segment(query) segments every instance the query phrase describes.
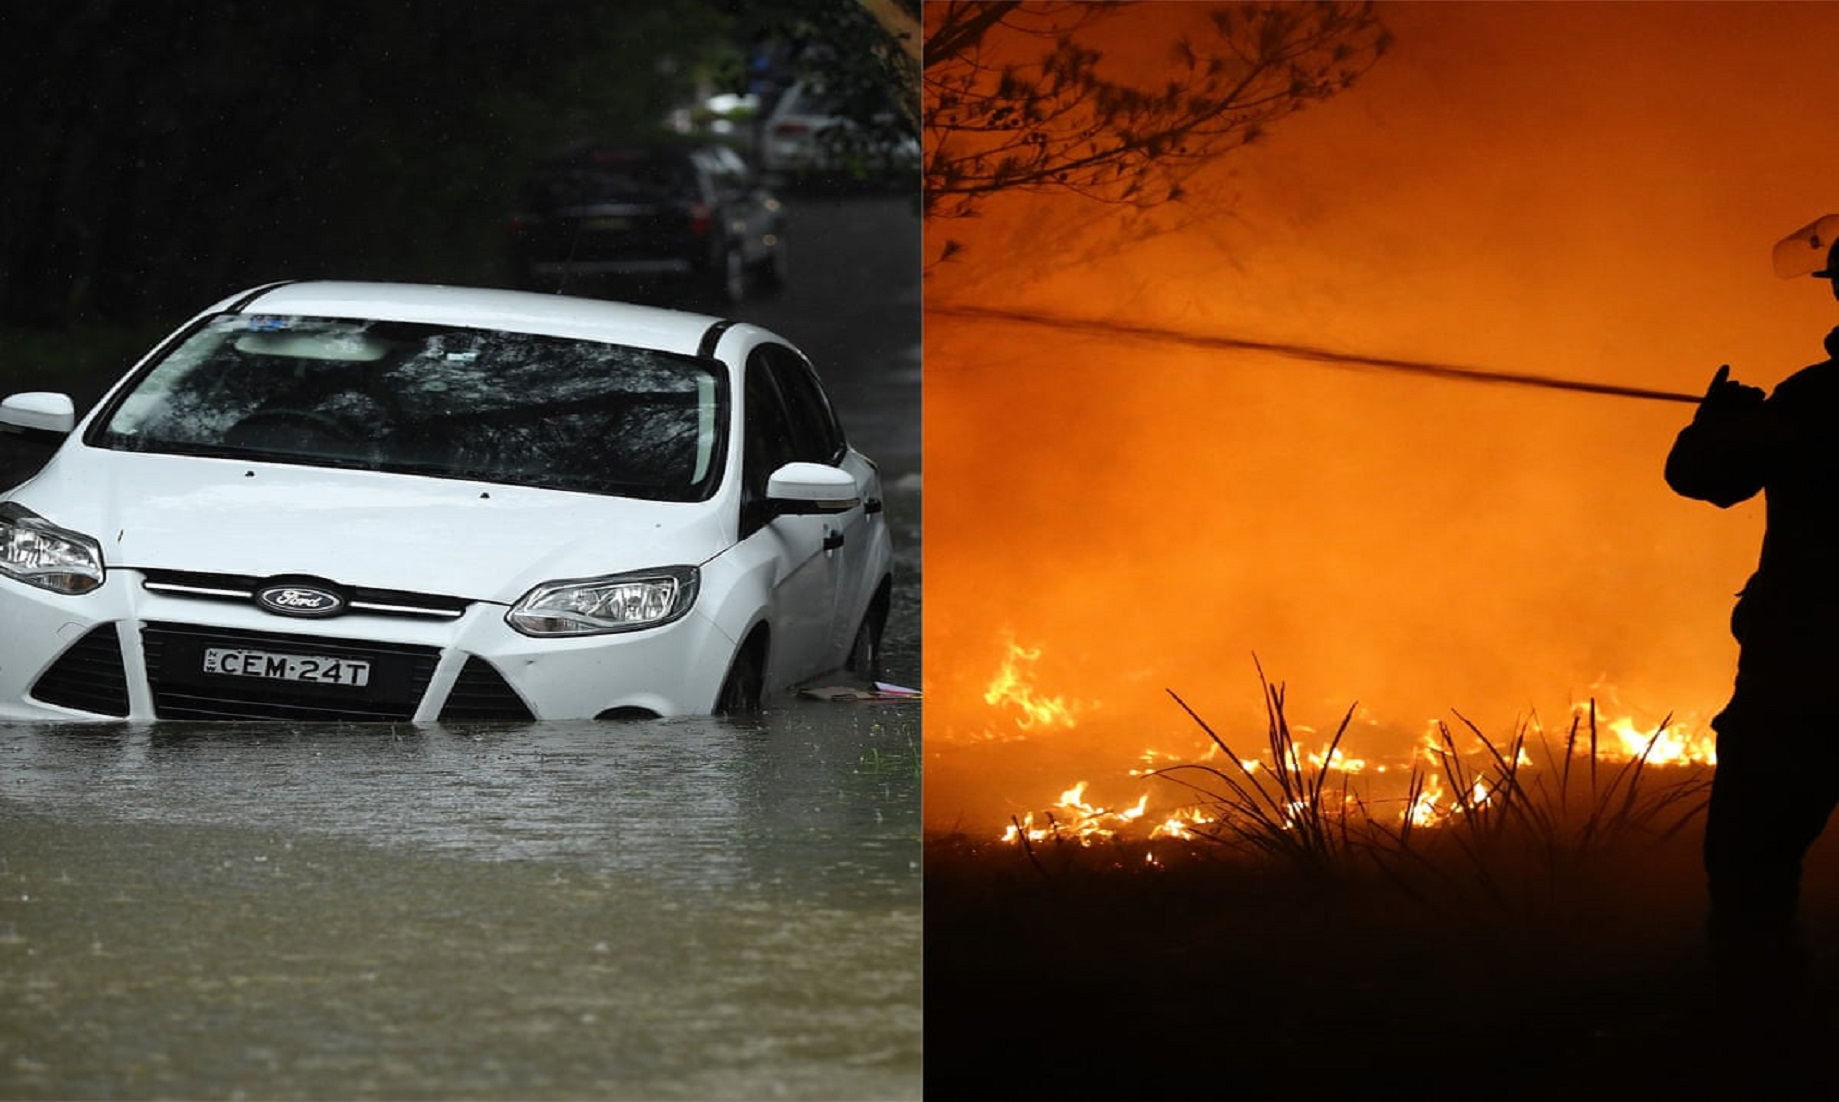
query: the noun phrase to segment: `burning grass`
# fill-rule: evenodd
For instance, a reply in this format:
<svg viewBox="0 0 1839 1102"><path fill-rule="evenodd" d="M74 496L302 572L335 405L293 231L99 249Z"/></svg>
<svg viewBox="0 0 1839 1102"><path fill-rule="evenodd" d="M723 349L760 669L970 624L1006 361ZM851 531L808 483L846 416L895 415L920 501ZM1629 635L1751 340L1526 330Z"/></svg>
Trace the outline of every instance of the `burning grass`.
<svg viewBox="0 0 1839 1102"><path fill-rule="evenodd" d="M1267 725L1263 753L1246 756L1177 694L1169 694L1212 744L1208 757L1142 773L1181 791L1184 806L1160 815L1149 813L1147 793L1133 806L1112 810L1087 803L1084 782L1061 794L1060 813L1014 820L1004 836L1042 877L1128 869L1151 873L1194 865L1382 887L1429 906L1499 907L1522 913L1601 896L1600 876L1623 865L1640 866L1681 839L1704 810L1711 771L1703 762L1654 763L1654 749L1679 745L1665 720L1625 757L1611 753L1628 740L1607 738L1593 703L1576 713L1560 740L1530 722L1497 740L1457 712L1459 731L1439 721L1412 760L1401 790L1387 795L1366 780L1364 758L1352 757L1345 745L1352 707L1320 751L1306 751L1286 715L1283 687L1262 678Z"/></svg>
<svg viewBox="0 0 1839 1102"><path fill-rule="evenodd" d="M1494 738L1466 719L1435 726L1396 796L1379 793L1352 764L1348 714L1320 752L1305 752L1285 714L1283 688L1263 681L1268 724L1260 754L1248 757L1176 695L1175 702L1210 740L1212 754L1144 774L1185 792L1180 816L1091 807L1081 786L1063 794L1060 814L1013 822L1005 839L930 836L926 870L929 1087L945 1094L1120 1090L1133 1097L1190 1096L1210 1084L1246 1097L1340 1097L1358 1083L1436 1097L1701 1097L1743 1075L1730 1047L1706 1031L1698 851L1711 765L1679 759L1666 722L1629 755L1591 706L1555 738L1531 723ZM1816 925L1833 928L1831 899L1817 905Z"/></svg>
<svg viewBox="0 0 1839 1102"><path fill-rule="evenodd" d="M1245 758L1177 695L1173 698L1217 747L1227 765L1181 764L1154 773L1188 788L1197 800L1184 835L1290 869L1304 878L1349 877L1371 868L1387 885L1426 905L1492 905L1523 913L1601 897L1603 874L1622 865L1639 865L1674 839L1704 811L1710 772L1699 765L1649 767L1653 749L1666 741L1669 716L1631 758L1606 759L1595 703L1574 716L1561 744L1555 747L1544 731L1527 723L1499 742L1457 713L1469 746L1465 752L1449 725L1439 721L1421 754L1414 757L1400 806L1377 805L1354 783L1355 773L1340 767L1351 708L1320 754L1304 755L1285 714L1283 689L1262 679L1268 720L1266 756ZM1532 767L1535 761L1556 763L1556 769Z"/></svg>

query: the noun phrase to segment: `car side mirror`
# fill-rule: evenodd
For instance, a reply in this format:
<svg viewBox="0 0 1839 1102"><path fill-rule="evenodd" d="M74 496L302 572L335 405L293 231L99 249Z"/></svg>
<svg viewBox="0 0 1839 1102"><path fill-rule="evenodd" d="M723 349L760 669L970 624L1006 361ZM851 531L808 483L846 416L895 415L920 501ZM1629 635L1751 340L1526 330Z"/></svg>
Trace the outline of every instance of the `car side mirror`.
<svg viewBox="0 0 1839 1102"><path fill-rule="evenodd" d="M838 467L803 461L787 463L773 472L768 481L767 500L775 515L808 515L846 512L860 504L859 490L853 476Z"/></svg>
<svg viewBox="0 0 1839 1102"><path fill-rule="evenodd" d="M0 401L0 432L46 442L58 442L74 429L77 420L73 400L63 393L29 392L11 395Z"/></svg>

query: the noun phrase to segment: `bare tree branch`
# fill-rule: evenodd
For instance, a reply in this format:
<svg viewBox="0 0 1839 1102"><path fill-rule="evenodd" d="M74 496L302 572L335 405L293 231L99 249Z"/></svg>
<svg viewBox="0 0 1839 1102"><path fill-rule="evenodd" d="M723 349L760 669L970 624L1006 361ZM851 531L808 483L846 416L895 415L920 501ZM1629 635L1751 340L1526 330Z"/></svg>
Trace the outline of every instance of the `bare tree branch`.
<svg viewBox="0 0 1839 1102"><path fill-rule="evenodd" d="M1383 55L1391 40L1369 2L1239 3L1208 5L1208 34L1199 42L1183 36L1171 43L1170 63L1161 82L1123 83L1100 75L1101 53L1084 32L1115 16L1127 5L975 0L936 0L925 5L924 99L926 140L924 212L928 219L972 216L991 195L1015 191L1065 191L1108 203L1147 208L1181 197L1184 176L1195 168L1260 139L1272 125L1303 107L1345 91Z"/></svg>

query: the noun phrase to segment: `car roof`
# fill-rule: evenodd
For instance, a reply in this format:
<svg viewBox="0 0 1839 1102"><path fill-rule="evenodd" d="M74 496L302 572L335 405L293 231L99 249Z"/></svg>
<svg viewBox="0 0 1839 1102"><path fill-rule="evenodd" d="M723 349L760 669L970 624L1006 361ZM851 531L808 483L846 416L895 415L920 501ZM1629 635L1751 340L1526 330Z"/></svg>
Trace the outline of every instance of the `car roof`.
<svg viewBox="0 0 1839 1102"><path fill-rule="evenodd" d="M536 333L553 336L607 341L690 355L706 354L705 341L711 341L727 323L713 316L663 308L534 292L407 283L347 281L305 281L266 285L226 298L206 313L282 314L383 320Z"/></svg>

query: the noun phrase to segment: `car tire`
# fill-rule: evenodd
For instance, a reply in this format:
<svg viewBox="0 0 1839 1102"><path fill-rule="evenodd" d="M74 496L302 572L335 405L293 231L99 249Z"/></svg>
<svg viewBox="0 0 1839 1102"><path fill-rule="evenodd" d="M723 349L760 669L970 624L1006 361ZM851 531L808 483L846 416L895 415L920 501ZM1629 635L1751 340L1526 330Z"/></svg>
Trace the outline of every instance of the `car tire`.
<svg viewBox="0 0 1839 1102"><path fill-rule="evenodd" d="M729 248L724 250L717 263L709 273L711 294L717 302L726 305L738 304L746 299L748 287L747 270L743 257L738 249Z"/></svg>
<svg viewBox="0 0 1839 1102"><path fill-rule="evenodd" d="M718 716L737 716L756 715L762 710L764 693L763 671L760 659L760 649L750 641L737 654L720 688L712 712Z"/></svg>
<svg viewBox="0 0 1839 1102"><path fill-rule="evenodd" d="M784 242L780 241L772 247L768 254L760 263L755 273L757 289L766 294L774 294L784 290L787 278L787 260Z"/></svg>
<svg viewBox="0 0 1839 1102"><path fill-rule="evenodd" d="M865 612L857 630L845 663L845 670L851 674L872 682L880 679L882 672L882 643L887 613L886 603L878 598Z"/></svg>

